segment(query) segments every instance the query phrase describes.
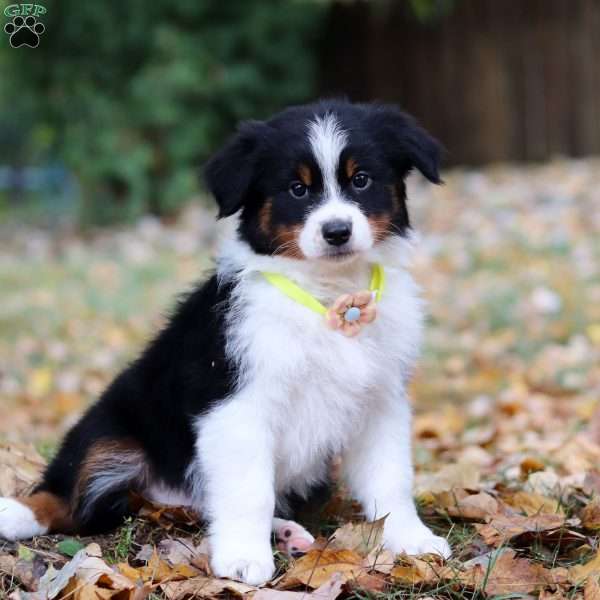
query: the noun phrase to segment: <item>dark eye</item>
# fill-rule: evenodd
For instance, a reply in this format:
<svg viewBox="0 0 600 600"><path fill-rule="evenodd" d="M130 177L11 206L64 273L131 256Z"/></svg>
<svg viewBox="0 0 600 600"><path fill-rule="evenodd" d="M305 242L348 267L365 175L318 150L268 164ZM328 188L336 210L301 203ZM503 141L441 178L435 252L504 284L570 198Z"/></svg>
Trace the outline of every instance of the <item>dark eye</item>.
<svg viewBox="0 0 600 600"><path fill-rule="evenodd" d="M303 198L308 194L308 189L306 185L299 182L293 182L290 186L289 190L292 196L299 199Z"/></svg>
<svg viewBox="0 0 600 600"><path fill-rule="evenodd" d="M371 181L370 176L363 172L360 172L355 174L352 178L352 183L353 187L357 189L362 190L368 187Z"/></svg>

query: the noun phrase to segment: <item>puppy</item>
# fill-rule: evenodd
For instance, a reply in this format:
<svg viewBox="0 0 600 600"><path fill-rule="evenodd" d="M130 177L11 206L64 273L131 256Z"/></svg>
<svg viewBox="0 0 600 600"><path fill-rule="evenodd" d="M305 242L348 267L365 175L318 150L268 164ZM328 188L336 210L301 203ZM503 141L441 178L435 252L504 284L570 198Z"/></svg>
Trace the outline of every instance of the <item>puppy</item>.
<svg viewBox="0 0 600 600"><path fill-rule="evenodd" d="M415 167L432 183L439 183L440 146L410 117L391 106L327 101L287 109L265 122L247 122L205 168L206 185L218 202L220 218L239 214L236 234L225 242L218 257L216 272L179 305L169 324L134 363L124 370L70 432L31 497L0 499L0 536L13 540L52 532L97 533L117 526L129 511L129 492L134 490L159 501L196 507L207 519L214 574L260 585L274 575L271 530L293 550L305 550L313 536L286 518L298 499L306 499L326 483L331 456L342 455L342 477L370 520L386 515L383 542L392 552L451 554L447 541L435 535L419 520L412 497L411 418L406 389L419 348L423 317L418 288L403 266L410 249L411 230L406 206L405 177Z"/></svg>

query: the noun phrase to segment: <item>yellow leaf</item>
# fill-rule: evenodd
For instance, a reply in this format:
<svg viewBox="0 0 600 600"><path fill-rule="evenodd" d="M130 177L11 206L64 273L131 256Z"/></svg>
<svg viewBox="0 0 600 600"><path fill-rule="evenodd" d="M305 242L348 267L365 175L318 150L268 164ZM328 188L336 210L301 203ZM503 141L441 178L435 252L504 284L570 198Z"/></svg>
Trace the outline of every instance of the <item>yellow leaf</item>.
<svg viewBox="0 0 600 600"><path fill-rule="evenodd" d="M600 346L600 323L594 323L589 325L586 332L587 332L588 336L592 342L596 345Z"/></svg>
<svg viewBox="0 0 600 600"><path fill-rule="evenodd" d="M398 583L409 585L413 585L421 583L432 583L447 579L452 579L456 576L454 570L449 567L440 565L437 561L426 561L422 559L410 556L403 556L401 564L394 567L391 572L392 578Z"/></svg>
<svg viewBox="0 0 600 600"><path fill-rule="evenodd" d="M41 367L33 370L31 373L27 388L29 395L35 398L41 398L47 395L51 389L53 381L53 374L51 369L47 367Z"/></svg>
<svg viewBox="0 0 600 600"><path fill-rule="evenodd" d="M555 514L564 515L564 512L558 500L540 494L521 491L511 494L507 494L502 497L503 501L510 506L522 512L528 516L533 516L539 514Z"/></svg>
<svg viewBox="0 0 600 600"><path fill-rule="evenodd" d="M582 584L592 575L597 578L600 574L600 551L589 561L582 565L577 565L573 566L568 569L569 577L569 581L575 585L579 585Z"/></svg>
<svg viewBox="0 0 600 600"><path fill-rule="evenodd" d="M365 556L375 548L381 544L382 540L384 523L386 516L373 522L352 523L348 523L337 529L331 537L331 541L328 546L331 549L352 550L363 556Z"/></svg>
<svg viewBox="0 0 600 600"><path fill-rule="evenodd" d="M363 560L359 554L350 550L340 550L326 549L324 550L312 550L295 562L280 584L282 588L291 587L302 584L316 589L327 581L336 573L341 573L345 579L356 578L365 570L362 564Z"/></svg>

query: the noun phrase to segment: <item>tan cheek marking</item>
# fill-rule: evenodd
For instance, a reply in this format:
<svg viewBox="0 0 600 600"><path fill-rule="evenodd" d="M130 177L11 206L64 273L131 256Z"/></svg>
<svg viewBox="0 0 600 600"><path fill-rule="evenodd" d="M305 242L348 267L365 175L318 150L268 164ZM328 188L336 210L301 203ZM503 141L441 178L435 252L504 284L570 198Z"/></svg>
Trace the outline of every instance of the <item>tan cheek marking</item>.
<svg viewBox="0 0 600 600"><path fill-rule="evenodd" d="M29 497L18 499L21 503L30 508L39 524L45 527L50 531L67 533L73 529L73 523L70 508L68 504L64 500L53 494L48 492L38 492Z"/></svg>
<svg viewBox="0 0 600 600"><path fill-rule="evenodd" d="M267 199L267 200L259 212L259 228L263 234L268 235L271 233L272 225L272 199Z"/></svg>
<svg viewBox="0 0 600 600"><path fill-rule="evenodd" d="M383 214L369 216L368 220L373 236L373 238L376 242L384 239L391 233L391 223L392 221L390 213L381 213Z"/></svg>
<svg viewBox="0 0 600 600"><path fill-rule="evenodd" d="M282 226L277 226L275 239L277 247L276 246L275 254L276 254L292 258L301 259L305 258L299 246L299 238L301 231L301 227L297 225L291 226Z"/></svg>
<svg viewBox="0 0 600 600"><path fill-rule="evenodd" d="M358 164L356 162L353 158L349 158L346 162L345 169L346 174L349 180L354 175L358 168Z"/></svg>
<svg viewBox="0 0 600 600"><path fill-rule="evenodd" d="M298 174L300 179L304 185L308 186L312 186L312 176L310 168L304 164L300 164L298 168Z"/></svg>

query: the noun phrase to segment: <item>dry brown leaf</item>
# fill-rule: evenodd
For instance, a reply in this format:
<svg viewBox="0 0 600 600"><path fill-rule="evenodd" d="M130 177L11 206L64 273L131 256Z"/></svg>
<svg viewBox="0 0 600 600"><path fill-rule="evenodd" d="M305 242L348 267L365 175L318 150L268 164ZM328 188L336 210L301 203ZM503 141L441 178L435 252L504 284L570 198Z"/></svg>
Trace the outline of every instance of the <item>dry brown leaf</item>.
<svg viewBox="0 0 600 600"><path fill-rule="evenodd" d="M520 462L520 468L522 476L526 477L535 472L542 471L547 467L540 459L533 457L527 457Z"/></svg>
<svg viewBox="0 0 600 600"><path fill-rule="evenodd" d="M515 537L525 533L537 533L559 529L564 524L565 520L563 516L552 514L544 514L528 517L516 514L512 515L507 515L497 514L488 524L482 525L475 525L478 532L483 538L486 544L496 546L500 545Z"/></svg>
<svg viewBox="0 0 600 600"><path fill-rule="evenodd" d="M175 524L189 526L199 525L200 521L199 515L190 508L186 507L160 506L152 503L146 503L139 509L139 516L148 520L158 525L165 530L171 530Z"/></svg>
<svg viewBox="0 0 600 600"><path fill-rule="evenodd" d="M161 584L160 588L169 600L182 600L187 597L204 598L214 598L224 592L228 592L236 596L241 597L248 593L256 591L258 588L235 581L224 579L218 579L201 576L198 576L193 578L181 581L165 583Z"/></svg>
<svg viewBox="0 0 600 600"><path fill-rule="evenodd" d="M583 527L589 530L600 530L600 500L595 499L583 508L580 515L581 521Z"/></svg>
<svg viewBox="0 0 600 600"><path fill-rule="evenodd" d="M584 600L600 600L600 586L597 578L588 578L587 582L584 589Z"/></svg>
<svg viewBox="0 0 600 600"><path fill-rule="evenodd" d="M395 559L394 553L389 550L378 547L373 549L363 561L363 565L366 569L378 572L384 574L389 574L394 567Z"/></svg>
<svg viewBox="0 0 600 600"><path fill-rule="evenodd" d="M311 593L280 590L266 588L262 588L253 596L253 600L301 600L304 598L309 598L312 600L334 600L340 595L345 579L341 574L338 573L333 575L329 580L325 582Z"/></svg>
<svg viewBox="0 0 600 600"><path fill-rule="evenodd" d="M348 523L336 530L331 537L328 546L330 549L349 550L356 552L362 556L366 556L374 549L381 545L384 525L386 517L383 517L373 522Z"/></svg>
<svg viewBox="0 0 600 600"><path fill-rule="evenodd" d="M101 559L101 552L98 544L93 543L78 552L63 568L58 571L51 567L39 581L39 592L50 600L59 596L75 579L79 588L88 585L98 584L105 588L120 591L128 591L136 589L135 583L120 573L114 570Z"/></svg>
<svg viewBox="0 0 600 600"><path fill-rule="evenodd" d="M500 510L500 506L497 500L489 494L482 492L475 494L470 494L465 490L457 490L442 492L434 495L434 501L436 508L442 508L452 517L470 520L474 520L485 521L497 514Z"/></svg>
<svg viewBox="0 0 600 600"><path fill-rule="evenodd" d="M559 501L553 498L532 492L519 491L514 493L503 495L502 500L507 504L528 516L532 516L540 514L553 514L564 515L564 511Z"/></svg>
<svg viewBox="0 0 600 600"><path fill-rule="evenodd" d="M506 549L493 558L489 565L477 564L468 571L461 574L460 579L463 584L478 590L482 590L489 596L516 593L531 593L562 582L556 573L524 558L517 558L514 550Z"/></svg>
<svg viewBox="0 0 600 600"><path fill-rule="evenodd" d="M6 496L10 497L17 496L29 490L34 483L40 479L43 470L45 466L45 461L32 446L20 445L12 445L0 444L0 496Z"/></svg>
<svg viewBox="0 0 600 600"><path fill-rule="evenodd" d="M583 485L583 489L586 494L600 496L600 471L596 470L592 470L586 473Z"/></svg>
<svg viewBox="0 0 600 600"><path fill-rule="evenodd" d="M327 549L323 550L312 550L294 562L278 586L283 589L302 584L316 589L327 581L336 573L341 573L345 579L356 578L365 571L362 557L356 552L349 550L340 550Z"/></svg>
<svg viewBox="0 0 600 600"><path fill-rule="evenodd" d="M427 561L420 558L409 556L403 556L400 564L394 567L391 572L391 576L396 583L400 583L406 585L414 585L422 583L432 583L455 578L455 571L450 567L441 565L435 560Z"/></svg>
<svg viewBox="0 0 600 600"><path fill-rule="evenodd" d="M467 489L478 490L480 479L480 470L477 466L470 463L458 463L447 465L443 467L438 472L425 474L423 473L417 475L415 484L417 495L421 495L427 493L437 493L455 489Z"/></svg>
<svg viewBox="0 0 600 600"><path fill-rule="evenodd" d="M573 566L568 569L568 576L571 583L575 585L580 585L587 581L590 576L594 578L600 577L600 550L592 559L583 565L579 564Z"/></svg>
<svg viewBox="0 0 600 600"><path fill-rule="evenodd" d="M165 561L161 559L157 551L154 552L147 565L143 567L137 568L132 567L126 563L120 563L118 566L119 572L133 581L137 581L157 583L193 578L199 575L199 571L189 564L178 564L171 566Z"/></svg>
<svg viewBox="0 0 600 600"><path fill-rule="evenodd" d="M355 579L351 579L346 582L346 585L351 589L355 589L375 593L383 592L389 585L386 579L381 575L369 573L362 573Z"/></svg>

